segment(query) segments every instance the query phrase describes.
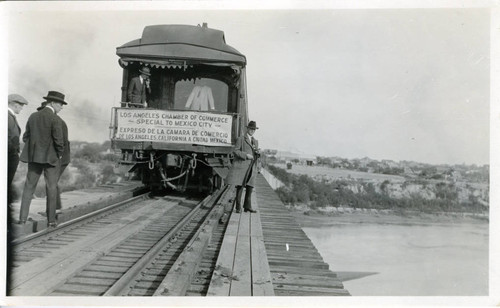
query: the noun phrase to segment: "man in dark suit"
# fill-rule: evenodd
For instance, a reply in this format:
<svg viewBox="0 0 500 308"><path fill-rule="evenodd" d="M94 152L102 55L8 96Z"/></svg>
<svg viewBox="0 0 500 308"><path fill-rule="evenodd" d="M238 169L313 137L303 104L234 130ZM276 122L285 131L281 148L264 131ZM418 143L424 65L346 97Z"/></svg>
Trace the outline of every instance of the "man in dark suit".
<svg viewBox="0 0 500 308"><path fill-rule="evenodd" d="M59 117L59 118L61 122L63 135L64 149L62 156L60 160L59 177L58 175L57 183L59 183L59 181L63 173L69 164L70 162L70 143L68 137L68 130L67 126L65 122L62 118ZM57 185L57 198L56 207L57 211L62 209L61 197L60 195L61 193L59 185Z"/></svg>
<svg viewBox="0 0 500 308"><path fill-rule="evenodd" d="M15 115L20 113L24 106L28 104L27 100L20 95L12 94L8 96L8 167L7 173L8 175L8 186L7 190L8 200L8 206L13 202L14 194L12 187L12 182L17 169L19 163L20 141L19 142L21 130L18 123Z"/></svg>
<svg viewBox="0 0 500 308"><path fill-rule="evenodd" d="M149 79L151 75L149 67L142 67L139 71L140 75L131 79L128 87L127 94L129 100L134 106L139 107L147 107L147 95L151 95L150 81Z"/></svg>
<svg viewBox="0 0 500 308"><path fill-rule="evenodd" d="M247 127L247 131L245 135L238 138L235 147L233 164L226 178L226 184L235 185L236 187L236 211L238 214L241 210L241 199L243 188L244 186L246 188L245 199L243 206L244 211L254 213L257 211L251 207L251 197L254 185L254 179L258 171L257 160L260 156L258 148L258 141L253 136L257 128L255 121L250 121Z"/></svg>
<svg viewBox="0 0 500 308"><path fill-rule="evenodd" d="M12 262L12 247L10 244L13 239L11 227L11 217L12 213L11 204L14 198L14 191L12 187L12 182L19 163L20 141L19 142L21 130L15 115L20 113L24 106L28 104L27 100L19 94L12 94L8 96L8 157L7 155L8 163L7 169L8 181L7 194L8 198L7 217L7 240L6 259L7 269L11 269L13 265ZM11 271L7 270L6 280L7 290L10 290L11 278Z"/></svg>
<svg viewBox="0 0 500 308"><path fill-rule="evenodd" d="M64 144L64 151L62 157L60 161L60 166L59 170L58 183L62 175L70 162L70 144L68 136L68 129L66 124L64 120L58 115L57 116L61 122ZM62 209L62 204L60 195L61 193L59 185L57 183L57 196L56 211ZM43 102L40 107L37 108L37 112L41 110L46 106L47 102Z"/></svg>
<svg viewBox="0 0 500 308"><path fill-rule="evenodd" d="M59 173L61 161L64 151L64 143L63 130L60 118L56 114L62 110L63 105L67 104L64 100L64 94L56 91L50 91L44 98L47 102L46 106L42 109L34 113L29 117L23 139L25 145L21 154L20 160L24 162L28 163L28 171L23 192L19 221L22 224L26 222L29 213L29 209L35 189L41 174L43 171L46 184L47 203L46 208L49 227L56 227L57 182L59 177Z"/></svg>

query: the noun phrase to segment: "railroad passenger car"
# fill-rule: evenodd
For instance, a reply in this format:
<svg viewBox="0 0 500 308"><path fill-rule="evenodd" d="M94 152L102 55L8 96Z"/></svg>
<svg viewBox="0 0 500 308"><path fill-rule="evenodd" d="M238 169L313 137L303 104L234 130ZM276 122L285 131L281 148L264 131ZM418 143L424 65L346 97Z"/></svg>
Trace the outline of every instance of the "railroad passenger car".
<svg viewBox="0 0 500 308"><path fill-rule="evenodd" d="M227 45L222 31L209 28L205 23L201 26L179 25L154 25L145 27L141 38L131 41L117 48L118 61L123 70L120 107L112 108L110 135L112 146L121 156L120 163L131 165L130 171L136 174L152 189L172 189L182 191L191 188L203 191L210 191L222 185L232 159L231 155L237 138L243 133L248 120L248 106L245 75L246 57L231 46ZM147 107L132 104L127 96L127 90L131 79L139 74L143 67L149 68L151 93L147 97Z"/></svg>

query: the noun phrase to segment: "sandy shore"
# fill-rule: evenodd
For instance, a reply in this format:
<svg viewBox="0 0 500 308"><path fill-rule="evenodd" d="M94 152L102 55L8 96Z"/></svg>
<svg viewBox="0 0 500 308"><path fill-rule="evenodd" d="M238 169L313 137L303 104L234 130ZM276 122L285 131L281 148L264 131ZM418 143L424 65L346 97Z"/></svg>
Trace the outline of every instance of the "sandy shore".
<svg viewBox="0 0 500 308"><path fill-rule="evenodd" d="M458 224L462 223L485 224L489 223L487 219L453 214L439 214L417 213L344 213L331 213L327 214L310 211L305 215L303 210L299 210L289 209L292 215L302 227L312 227L333 225L341 223L359 223L382 224L416 225L437 224Z"/></svg>

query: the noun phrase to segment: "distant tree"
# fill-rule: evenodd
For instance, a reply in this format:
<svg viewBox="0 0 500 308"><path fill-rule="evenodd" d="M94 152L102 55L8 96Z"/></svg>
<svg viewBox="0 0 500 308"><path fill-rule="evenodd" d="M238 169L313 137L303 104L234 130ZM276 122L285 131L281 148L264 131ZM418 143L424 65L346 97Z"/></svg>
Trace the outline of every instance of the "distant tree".
<svg viewBox="0 0 500 308"><path fill-rule="evenodd" d="M359 160L353 160L351 164L351 166L353 169L357 169L356 170L360 168L360 164Z"/></svg>
<svg viewBox="0 0 500 308"><path fill-rule="evenodd" d="M435 193L437 198L452 201L456 201L458 197L458 192L454 184L450 183L440 182L435 185Z"/></svg>
<svg viewBox="0 0 500 308"><path fill-rule="evenodd" d="M77 166L79 174L78 174L76 182L76 189L87 188L92 187L95 185L96 181L96 176L90 167L86 164L78 164Z"/></svg>
<svg viewBox="0 0 500 308"><path fill-rule="evenodd" d="M101 151L103 151L110 150L111 148L111 141L109 140L104 141L101 145Z"/></svg>
<svg viewBox="0 0 500 308"><path fill-rule="evenodd" d="M390 181L388 180L386 180L381 183L380 188L383 193L388 194L388 186L390 185Z"/></svg>
<svg viewBox="0 0 500 308"><path fill-rule="evenodd" d="M112 165L106 165L102 170L102 182L105 183L106 183L115 176L114 170Z"/></svg>
<svg viewBox="0 0 500 308"><path fill-rule="evenodd" d="M99 159L99 154L101 151L101 147L99 144L91 143L93 144L88 144L86 145L80 150L72 155L76 158L82 158L90 162L97 162Z"/></svg>
<svg viewBox="0 0 500 308"><path fill-rule="evenodd" d="M440 180L444 178L444 175L442 174L435 174L431 176L431 179Z"/></svg>
<svg viewBox="0 0 500 308"><path fill-rule="evenodd" d="M318 155L317 159L316 157L318 165L325 165L330 166L332 163L331 159L327 157L319 157Z"/></svg>
<svg viewBox="0 0 500 308"><path fill-rule="evenodd" d="M367 167L371 168L372 169L374 173L379 173L379 172L381 168L379 166L378 162L374 161L370 161L367 165Z"/></svg>
<svg viewBox="0 0 500 308"><path fill-rule="evenodd" d="M433 176L433 175L437 173L437 168L433 166L427 166L421 169L420 176L425 178L429 178Z"/></svg>
<svg viewBox="0 0 500 308"><path fill-rule="evenodd" d="M115 162L119 161L121 155L113 153L108 153L110 154L106 154L102 155L102 159L106 161Z"/></svg>

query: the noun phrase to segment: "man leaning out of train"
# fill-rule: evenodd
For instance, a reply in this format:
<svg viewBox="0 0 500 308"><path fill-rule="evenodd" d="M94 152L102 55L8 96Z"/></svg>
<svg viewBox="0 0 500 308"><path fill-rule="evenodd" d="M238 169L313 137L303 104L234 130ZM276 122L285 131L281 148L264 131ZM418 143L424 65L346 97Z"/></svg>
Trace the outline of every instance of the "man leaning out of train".
<svg viewBox="0 0 500 308"><path fill-rule="evenodd" d="M151 93L150 80L151 72L148 67L142 67L139 71L139 76L132 78L129 84L127 92L127 96L132 106L138 107L142 107L146 108L148 106L147 103L148 95L152 94Z"/></svg>

